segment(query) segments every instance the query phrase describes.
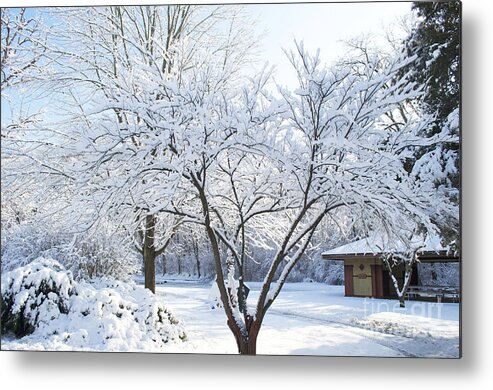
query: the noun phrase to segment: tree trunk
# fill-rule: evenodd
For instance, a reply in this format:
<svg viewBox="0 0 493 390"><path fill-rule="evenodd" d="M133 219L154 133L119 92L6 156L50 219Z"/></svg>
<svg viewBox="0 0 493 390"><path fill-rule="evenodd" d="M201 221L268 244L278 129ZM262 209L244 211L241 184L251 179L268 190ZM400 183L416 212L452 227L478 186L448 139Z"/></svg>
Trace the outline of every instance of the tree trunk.
<svg viewBox="0 0 493 390"><path fill-rule="evenodd" d="M200 263L198 258L198 256L196 260L197 270L198 277L200 280L201 276L200 267Z"/></svg>
<svg viewBox="0 0 493 390"><path fill-rule="evenodd" d="M413 267L414 263L413 262L409 265L406 265L406 268L404 276L404 282L401 295L399 296L400 307L403 308L405 307L405 298L410 284L413 271Z"/></svg>
<svg viewBox="0 0 493 390"><path fill-rule="evenodd" d="M247 329L248 335L241 333L238 328L230 325L230 320L228 320L228 325L233 333L237 344L238 350L241 355L256 355L256 347L258 334L260 330L262 321L260 320L252 321L250 318L249 322L247 319Z"/></svg>
<svg viewBox="0 0 493 390"><path fill-rule="evenodd" d="M166 274L166 256L164 255L162 255L162 275L165 276Z"/></svg>
<svg viewBox="0 0 493 390"><path fill-rule="evenodd" d="M227 324L234 336L237 343L239 353L243 355L256 355L256 343L259 330L262 322L263 314L258 312L254 322L252 316L245 316L245 333L242 332L243 328L237 323L235 318L224 278L221 259L221 255L216 235L210 223L209 206L203 188L197 179L193 178L194 184L198 190L203 212L205 219L205 228L211 247L213 255L216 272L216 282L219 290L225 313L227 317Z"/></svg>
<svg viewBox="0 0 493 390"><path fill-rule="evenodd" d="M194 241L192 244L196 261L197 271L198 277L200 280L201 275L200 268L200 260L199 256L198 243Z"/></svg>
<svg viewBox="0 0 493 390"><path fill-rule="evenodd" d="M145 288L149 289L153 293L155 293L155 261L156 257L155 242L155 215L147 215L146 218L146 223L144 235L144 245L143 249L144 267Z"/></svg>

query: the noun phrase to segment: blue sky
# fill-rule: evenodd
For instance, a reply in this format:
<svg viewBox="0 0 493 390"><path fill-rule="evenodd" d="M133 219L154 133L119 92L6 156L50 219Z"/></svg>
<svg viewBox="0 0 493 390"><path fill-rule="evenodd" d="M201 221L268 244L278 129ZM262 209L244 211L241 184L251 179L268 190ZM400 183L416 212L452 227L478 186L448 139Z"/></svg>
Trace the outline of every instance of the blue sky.
<svg viewBox="0 0 493 390"><path fill-rule="evenodd" d="M277 68L276 79L279 83L291 85L294 76L282 48L293 49L293 39L303 40L306 48L314 52L319 48L323 62L329 64L344 54L344 41L363 34L381 35L387 26L396 23L398 19L411 12L411 2L385 2L380 3L334 3L312 4L272 4L252 5L247 7L258 20L257 30L267 32L262 41L263 59L267 60Z"/></svg>

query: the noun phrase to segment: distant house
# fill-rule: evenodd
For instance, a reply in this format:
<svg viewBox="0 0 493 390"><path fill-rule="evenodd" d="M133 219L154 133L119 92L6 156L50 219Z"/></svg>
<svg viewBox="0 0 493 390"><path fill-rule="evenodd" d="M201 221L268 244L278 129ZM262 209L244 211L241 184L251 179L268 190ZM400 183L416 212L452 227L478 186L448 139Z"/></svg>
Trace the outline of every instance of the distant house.
<svg viewBox="0 0 493 390"><path fill-rule="evenodd" d="M322 253L322 259L327 260L339 260L344 261L344 274L345 296L384 298L393 298L397 296L393 283L382 260L382 249L387 247L380 237L375 236L358 240ZM418 252L420 263L442 263L459 262L460 258L443 248L438 237L434 237L427 240ZM412 275L410 292L418 296L438 297L439 293L443 296L444 291L450 291L458 297L458 281L456 286L420 286L419 282L418 267L414 267ZM393 271L401 287L404 279L404 266L401 265ZM405 248L394 247L391 251L399 252ZM450 287L454 290L446 290Z"/></svg>

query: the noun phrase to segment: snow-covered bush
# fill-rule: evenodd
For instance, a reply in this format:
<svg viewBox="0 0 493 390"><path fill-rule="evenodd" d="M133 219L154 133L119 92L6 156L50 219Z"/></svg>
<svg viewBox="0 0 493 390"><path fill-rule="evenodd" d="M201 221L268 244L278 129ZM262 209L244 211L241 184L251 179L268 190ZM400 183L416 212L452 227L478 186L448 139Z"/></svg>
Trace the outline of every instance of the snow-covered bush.
<svg viewBox="0 0 493 390"><path fill-rule="evenodd" d="M187 339L184 328L180 321L174 317L159 298L145 289L134 284L121 282L114 279L106 278L95 280L91 283L73 281L70 271L65 270L61 264L51 259L38 259L31 263L2 275L2 335L11 332L19 337L30 334L30 343L40 344L40 349L83 349L121 351L136 350L158 350L168 343Z"/></svg>
<svg viewBox="0 0 493 390"><path fill-rule="evenodd" d="M68 312L69 300L74 290L74 283L71 272L65 270L56 260L40 258L26 266L18 268L8 273L2 274L1 285L2 306L1 313L1 327L2 333L13 332L18 338L31 333L40 325L47 326L51 321Z"/></svg>
<svg viewBox="0 0 493 390"><path fill-rule="evenodd" d="M71 302L71 314L68 324L64 325L68 344L77 348L89 345L93 347L104 345L110 350L157 349L172 341L185 340L186 336L183 326L171 313L159 298L147 290L134 284L125 283L108 278L104 278L92 284L86 283L79 283L76 288L76 293ZM80 324L88 324L85 328L81 329Z"/></svg>
<svg viewBox="0 0 493 390"><path fill-rule="evenodd" d="M212 310L213 309L218 308L222 308L223 306L221 299L220 292L216 279L212 283L207 300L207 303L210 304ZM234 285L235 292L239 287L239 282L235 279L232 284L231 281L226 281L225 285L228 290Z"/></svg>

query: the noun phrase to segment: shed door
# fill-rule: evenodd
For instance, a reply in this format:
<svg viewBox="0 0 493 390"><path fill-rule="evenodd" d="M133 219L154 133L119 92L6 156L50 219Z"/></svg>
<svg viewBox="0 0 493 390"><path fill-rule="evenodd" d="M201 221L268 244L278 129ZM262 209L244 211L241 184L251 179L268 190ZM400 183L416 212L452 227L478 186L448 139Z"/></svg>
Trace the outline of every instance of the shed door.
<svg viewBox="0 0 493 390"><path fill-rule="evenodd" d="M353 283L354 295L359 296L363 296L372 297L372 277L371 266L362 262L355 265L353 271Z"/></svg>

